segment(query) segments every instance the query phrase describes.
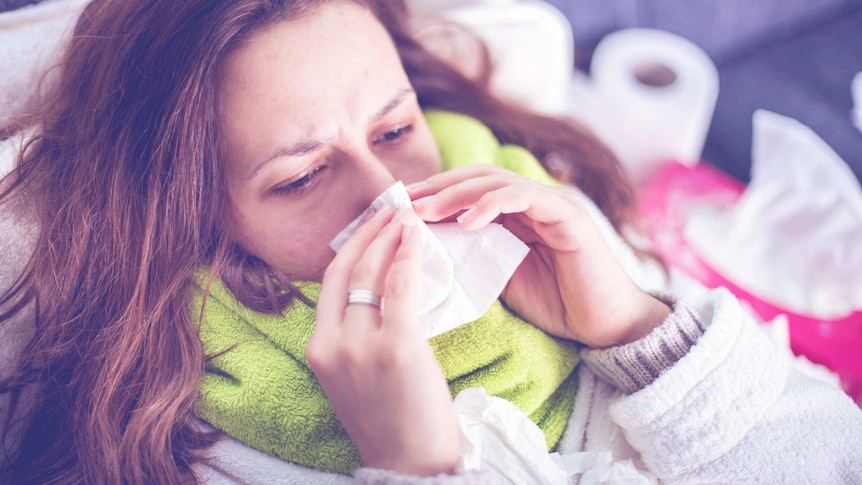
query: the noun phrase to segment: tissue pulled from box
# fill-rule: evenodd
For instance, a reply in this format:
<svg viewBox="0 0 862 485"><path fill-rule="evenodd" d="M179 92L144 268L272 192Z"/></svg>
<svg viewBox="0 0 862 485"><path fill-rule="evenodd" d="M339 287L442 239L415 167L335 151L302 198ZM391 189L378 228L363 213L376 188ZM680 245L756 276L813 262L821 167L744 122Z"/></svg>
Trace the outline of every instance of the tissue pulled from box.
<svg viewBox="0 0 862 485"><path fill-rule="evenodd" d="M421 270L419 318L425 337L430 338L481 317L499 296L512 275L529 251L528 247L500 224L492 223L479 230L471 231L464 230L456 223L426 224L417 217L417 224L421 234L423 249ZM403 184L399 180L374 200L367 209L343 229L329 244L337 253L358 227L366 213L387 206L397 209L411 206L411 201Z"/></svg>
<svg viewBox="0 0 862 485"><path fill-rule="evenodd" d="M760 298L798 313L826 319L840 318L862 308L862 198L859 182L841 157L809 128L796 120L762 110L755 112L753 121L752 180L731 211L699 210L691 213L685 229L685 238L704 260L723 275Z"/></svg>

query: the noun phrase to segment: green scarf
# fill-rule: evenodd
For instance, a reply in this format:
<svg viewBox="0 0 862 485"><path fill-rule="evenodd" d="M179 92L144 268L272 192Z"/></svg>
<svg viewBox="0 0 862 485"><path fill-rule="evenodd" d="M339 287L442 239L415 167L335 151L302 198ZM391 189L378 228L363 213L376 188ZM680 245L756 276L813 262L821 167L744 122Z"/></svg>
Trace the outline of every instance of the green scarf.
<svg viewBox="0 0 862 485"><path fill-rule="evenodd" d="M209 290L199 334L206 354L217 356L210 361L200 387L198 415L216 428L272 456L324 471L348 474L361 465L359 455L334 413L305 358L305 348L314 330L315 309L297 300L280 315L260 314L245 307L218 281L214 281ZM480 319L433 338L430 342L454 395L464 388L482 386L488 394L504 398L513 403L544 431L549 450L553 449L561 437L572 409L577 383L574 369L578 361L575 344L548 336L497 303ZM452 113L430 112L426 114L447 168L453 168L465 153L447 147L478 139L484 147L481 152L467 153L468 158L511 168L513 159L520 173L530 177L537 168L543 176L551 180L530 153L517 147L500 147L489 130L476 120ZM201 313L207 270L201 269L196 276L195 294L191 310L195 321ZM303 283L298 286L313 302L319 295L319 283Z"/></svg>

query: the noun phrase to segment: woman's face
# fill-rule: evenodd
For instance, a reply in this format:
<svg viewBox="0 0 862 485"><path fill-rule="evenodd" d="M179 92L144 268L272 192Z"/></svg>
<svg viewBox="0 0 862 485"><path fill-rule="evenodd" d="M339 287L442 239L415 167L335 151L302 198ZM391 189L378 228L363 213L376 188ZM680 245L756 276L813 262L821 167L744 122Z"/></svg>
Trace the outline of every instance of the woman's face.
<svg viewBox="0 0 862 485"><path fill-rule="evenodd" d="M227 157L226 176L232 204L232 235L244 249L291 276L306 280L319 280L335 253L328 246L333 237L397 179L409 183L421 180L440 170L439 152L422 115L414 93L390 37L371 12L350 2L332 2L305 16L280 23L260 31L225 56L220 73L220 126Z"/></svg>

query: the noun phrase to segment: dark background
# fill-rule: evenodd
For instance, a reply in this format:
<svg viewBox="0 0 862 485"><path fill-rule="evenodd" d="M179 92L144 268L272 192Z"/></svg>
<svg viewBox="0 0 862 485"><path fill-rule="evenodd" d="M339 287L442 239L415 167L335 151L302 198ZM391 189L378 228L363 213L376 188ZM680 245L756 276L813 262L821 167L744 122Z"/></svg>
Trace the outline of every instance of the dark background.
<svg viewBox="0 0 862 485"><path fill-rule="evenodd" d="M862 133L852 123L851 113L853 105L850 87L854 75L862 70L862 0L545 0L557 7L569 18L574 32L577 67L587 70L592 50L603 35L615 30L631 27L659 28L684 36L704 49L716 63L720 76L720 93L703 158L741 181L749 180L752 125L751 116L756 109L764 108L799 120L813 129L850 165L858 179L862 180Z"/></svg>

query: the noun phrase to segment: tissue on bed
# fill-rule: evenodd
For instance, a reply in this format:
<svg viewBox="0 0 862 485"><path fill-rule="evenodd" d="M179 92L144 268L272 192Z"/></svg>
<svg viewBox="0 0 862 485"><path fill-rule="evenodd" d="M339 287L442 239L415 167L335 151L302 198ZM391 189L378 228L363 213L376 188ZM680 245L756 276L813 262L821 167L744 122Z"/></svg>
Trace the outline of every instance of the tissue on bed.
<svg viewBox="0 0 862 485"><path fill-rule="evenodd" d="M760 110L755 113L753 121L752 180L732 210L719 212L714 210L691 211L685 230L685 237L697 253L717 271L758 297L800 314L827 319L840 318L862 308L862 223L862 190L857 179L843 160L808 127L791 118Z"/></svg>
<svg viewBox="0 0 862 485"><path fill-rule="evenodd" d="M499 224L493 223L477 231L466 231L456 223L426 224L418 219L418 225L422 237L423 253L421 272L419 316L424 335L428 339L481 317L499 296L505 286L530 249L525 244ZM374 200L367 209L343 229L330 243L330 247L337 252L358 227L366 212L388 206L398 209L411 206L411 201L403 184L399 180Z"/></svg>
<svg viewBox="0 0 862 485"><path fill-rule="evenodd" d="M541 429L512 403L499 397L487 395L482 387L472 387L460 391L454 399L454 407L460 432L459 467L461 471L486 470L494 479L494 483L550 485L564 485L566 481L566 472L547 451L545 437Z"/></svg>

